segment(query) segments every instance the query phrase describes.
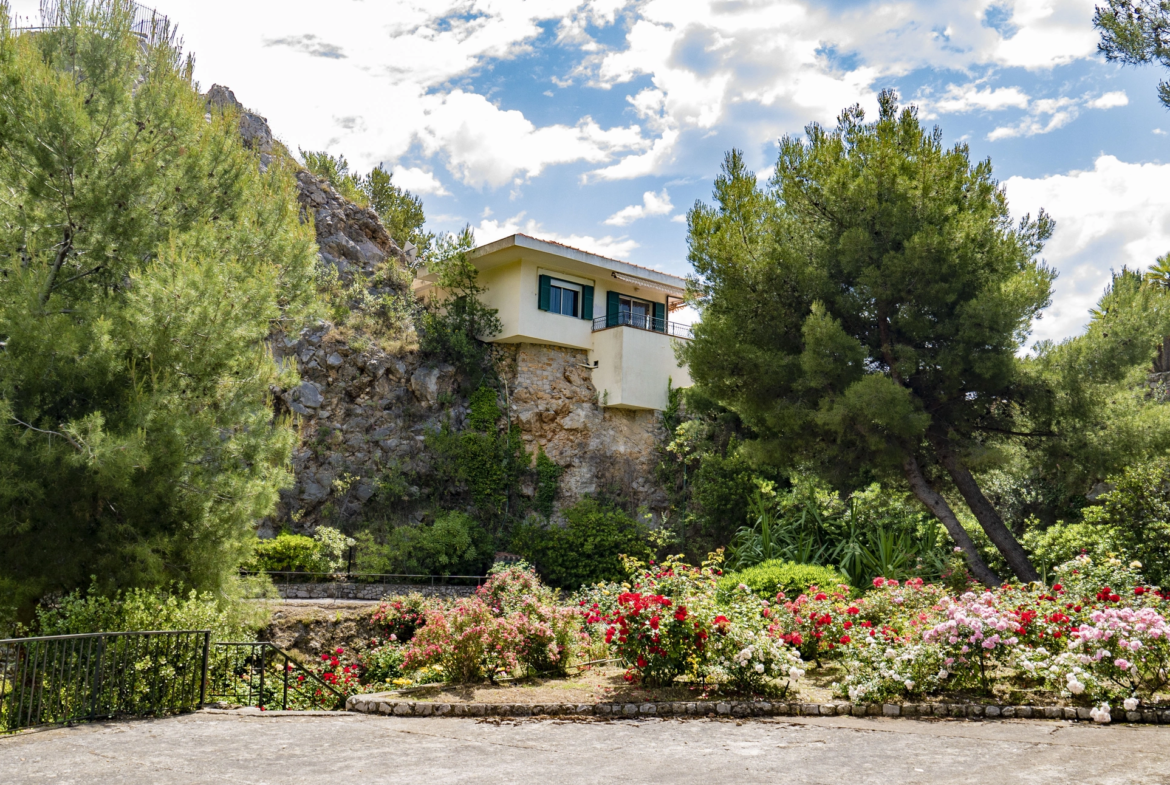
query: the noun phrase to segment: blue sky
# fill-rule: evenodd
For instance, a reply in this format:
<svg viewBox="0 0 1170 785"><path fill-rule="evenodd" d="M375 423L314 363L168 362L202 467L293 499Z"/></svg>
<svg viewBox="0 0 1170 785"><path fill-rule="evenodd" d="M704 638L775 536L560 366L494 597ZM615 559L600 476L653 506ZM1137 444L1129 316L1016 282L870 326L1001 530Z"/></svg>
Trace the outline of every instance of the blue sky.
<svg viewBox="0 0 1170 785"><path fill-rule="evenodd" d="M1109 65L1096 52L1092 0L825 0L642 0L432 0L428 2L159 0L156 7L178 24L202 86L228 84L245 104L268 117L274 131L290 147L341 152L361 171L383 162L401 184L422 195L431 230L453 230L469 223L484 243L518 230L677 274L687 274L685 211L698 199L707 199L725 150L740 147L762 175L774 165L776 140L814 121L831 124L842 107L857 102L872 110L879 90L892 86L951 142L966 141L974 158L990 157L1016 215L1044 207L1058 220L1044 258L1059 271L1053 305L1036 325L1033 337L1058 339L1079 333L1112 268L1147 266L1170 249L1169 116L1154 96L1160 69ZM35 0L15 0L16 13L35 13Z"/></svg>

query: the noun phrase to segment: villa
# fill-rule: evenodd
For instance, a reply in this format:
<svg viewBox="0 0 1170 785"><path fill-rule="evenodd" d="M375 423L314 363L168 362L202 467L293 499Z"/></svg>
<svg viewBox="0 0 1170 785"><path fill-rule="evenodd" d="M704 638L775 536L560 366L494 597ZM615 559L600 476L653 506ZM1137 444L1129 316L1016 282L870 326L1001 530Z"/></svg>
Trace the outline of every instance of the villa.
<svg viewBox="0 0 1170 785"><path fill-rule="evenodd" d="M497 310L503 330L487 339L496 343L548 345L587 352L587 367L602 407L638 410L661 410L666 407L668 382L677 387L691 386L688 370L676 360L675 345L690 338L690 328L670 318L684 306L685 279L518 233L474 249L469 256L478 271L484 305ZM435 292L437 275L424 269L414 281L416 295L423 298Z"/></svg>

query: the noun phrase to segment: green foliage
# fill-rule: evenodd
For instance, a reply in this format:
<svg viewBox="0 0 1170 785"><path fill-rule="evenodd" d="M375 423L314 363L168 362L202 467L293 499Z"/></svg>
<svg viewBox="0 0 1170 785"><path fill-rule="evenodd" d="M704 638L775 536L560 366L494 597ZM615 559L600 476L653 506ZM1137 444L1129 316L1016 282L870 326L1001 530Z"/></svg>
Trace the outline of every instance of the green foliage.
<svg viewBox="0 0 1170 785"><path fill-rule="evenodd" d="M410 242L418 248L418 258L423 259L428 258L435 238L433 233L427 233L422 230L425 220L422 202L420 198L392 183L392 175L380 165L359 181L360 188L368 201L369 206L378 214L383 224L391 236L400 245Z"/></svg>
<svg viewBox="0 0 1170 785"><path fill-rule="evenodd" d="M1047 581L1052 582L1053 568L1072 560L1084 553L1096 558L1105 558L1111 552L1117 552L1117 546L1112 540L1110 526L1085 523L1065 523L1061 522L1045 529L1033 528L1026 532L1022 539Z"/></svg>
<svg viewBox="0 0 1170 785"><path fill-rule="evenodd" d="M381 544L370 530L356 534L357 548L355 560L358 572L427 575L479 575L490 566L494 552L491 538L482 525L466 513L453 511L442 514L432 521L415 526L405 525L393 528Z"/></svg>
<svg viewBox="0 0 1170 785"><path fill-rule="evenodd" d="M299 152L304 161L305 167L311 174L325 179L345 198L364 207L370 207L368 198L361 188L361 176L351 173L347 159L342 155L335 156L325 151L306 151L300 148Z"/></svg>
<svg viewBox="0 0 1170 785"><path fill-rule="evenodd" d="M941 131L925 132L913 107L899 109L892 91L880 95L878 119L868 123L859 106L843 110L835 130L809 124L804 138L784 137L774 175L765 192L737 150L728 155L715 185L715 207L698 203L689 214L689 257L701 282L693 293L702 318L682 352L698 388L736 413L758 434L757 452L781 467L809 466L836 484L846 487L874 477L910 477L912 463L956 458L945 466L956 482L969 479L967 464L985 453L986 434L1014 429L1021 408L1035 396L1015 357L1037 313L1048 304L1053 272L1036 258L1054 225L1045 213L1012 226L1005 194L994 180L989 160L971 164L966 145L943 148ZM972 509L1020 574L1032 573L1022 549L990 509L976 504ZM973 482L966 485L973 499L980 494Z"/></svg>
<svg viewBox="0 0 1170 785"><path fill-rule="evenodd" d="M559 480L564 471L563 467L559 466L548 457L542 448L538 448L535 464L536 484L534 506L537 511L547 519L552 515L554 505L559 489Z"/></svg>
<svg viewBox="0 0 1170 785"><path fill-rule="evenodd" d="M1165 67L1170 67L1170 44L1167 40L1167 31L1170 27L1170 7L1161 0L1106 0L1104 6L1095 6L1094 25L1102 35L1097 49L1110 61L1118 61L1131 65L1143 65L1154 61ZM1164 106L1170 108L1170 82L1160 80L1157 90L1159 99Z"/></svg>
<svg viewBox="0 0 1170 785"><path fill-rule="evenodd" d="M742 568L769 560L780 559L798 563L834 566L856 586L865 585L875 577L901 579L917 576L938 576L945 567L945 551L937 543L937 526L911 498L884 489L876 483L851 495L847 500L815 482L799 478L792 489L777 493L770 483L762 482L751 500L751 523L740 530L732 542L729 564Z"/></svg>
<svg viewBox="0 0 1170 785"><path fill-rule="evenodd" d="M469 404L468 427L474 430L485 432L494 431L502 414L498 402L498 394L495 389L484 385L477 389L470 397Z"/></svg>
<svg viewBox="0 0 1170 785"><path fill-rule="evenodd" d="M426 444L431 454L430 484L437 489L438 500L448 506L468 497L482 518L495 524L501 523L514 508L520 477L528 471L529 458L521 440L518 427L510 425L502 431L497 424L502 416L495 390L483 384L472 396L467 429L456 433L446 421L440 429L426 433Z"/></svg>
<svg viewBox="0 0 1170 785"><path fill-rule="evenodd" d="M1109 478L1113 488L1098 499L1099 505L1085 509L1084 520L1086 524L1101 527L1108 527L1104 545L1127 560L1135 559L1143 564L1143 571L1151 583L1165 585L1170 579L1170 459L1161 458L1128 468L1120 474Z"/></svg>
<svg viewBox="0 0 1170 785"><path fill-rule="evenodd" d="M344 569L347 563L348 550L356 542L336 529L326 526L319 526L312 537L282 532L277 537L259 540L256 545L252 557L245 565L249 570L285 572L332 572Z"/></svg>
<svg viewBox="0 0 1170 785"><path fill-rule="evenodd" d="M437 273L438 296L428 303L420 324L420 347L424 352L452 363L474 387L478 387L490 372L489 346L485 341L502 329L496 310L485 307L478 297L484 290L478 281L478 271L467 256L476 243L469 226L460 233L446 235L437 239L435 250L428 261L428 268Z"/></svg>
<svg viewBox="0 0 1170 785"><path fill-rule="evenodd" d="M1024 366L1027 372L1051 392L1044 407L1032 407L1033 427L1050 435L1023 445L1017 473L1026 475L1042 488L1062 488L1062 496L1082 497L1098 482L1135 464L1152 460L1170 450L1170 407L1165 403L1162 389L1151 395L1147 384L1150 364L1165 336L1170 335L1170 291L1134 272L1124 269L1115 274L1098 304L1084 334L1057 344L1042 344ZM1075 508L1052 517L1076 515ZM1041 510L1035 513L1042 519L1049 518Z"/></svg>
<svg viewBox="0 0 1170 785"><path fill-rule="evenodd" d="M249 569L266 571L311 572L320 569L320 546L313 538L303 535L281 533L277 537L259 540L255 547L253 556L246 565Z"/></svg>
<svg viewBox="0 0 1170 785"><path fill-rule="evenodd" d="M266 401L270 388L295 382L272 363L264 342L275 324L295 318L311 300L316 249L310 229L299 222L292 174L276 164L261 176L255 155L241 147L235 114L208 112L191 79L191 63L165 41L146 47L130 30L131 4L66 1L59 5L56 29L34 35L0 36L0 191L0 252L6 260L0 282L0 542L0 579L26 612L38 597L85 587L96 574L101 592L132 586L214 589L231 580L253 541L252 522L272 512L279 488L289 485L288 463L296 434L285 420L274 420Z"/></svg>
<svg viewBox="0 0 1170 785"><path fill-rule="evenodd" d="M831 567L790 562L779 559L772 559L740 571L727 574L720 579L718 585L719 591L730 593L740 584L745 585L762 598L771 599L781 591L791 600L807 591L810 586L831 590L839 585L849 585L849 579Z"/></svg>
<svg viewBox="0 0 1170 785"><path fill-rule="evenodd" d="M692 479L691 498L694 518L700 531L717 544L727 543L748 518L750 500L755 489L758 476L754 468L743 454L733 448L725 455L713 453L704 455Z"/></svg>
<svg viewBox="0 0 1170 785"><path fill-rule="evenodd" d="M619 580L624 574L621 555L645 560L653 555L647 542L644 526L618 508L605 505L594 499L586 498L562 512L567 523L563 527L542 525L530 520L516 528L511 549L535 565L545 581L551 586L573 590L585 584Z"/></svg>
<svg viewBox="0 0 1170 785"><path fill-rule="evenodd" d="M213 641L253 641L259 629L266 621L265 614L249 603L206 592L173 593L166 589L131 589L107 595L98 592L96 584L89 593L74 591L49 604L38 607L35 630L38 635L57 635L105 632L159 630L211 630Z"/></svg>

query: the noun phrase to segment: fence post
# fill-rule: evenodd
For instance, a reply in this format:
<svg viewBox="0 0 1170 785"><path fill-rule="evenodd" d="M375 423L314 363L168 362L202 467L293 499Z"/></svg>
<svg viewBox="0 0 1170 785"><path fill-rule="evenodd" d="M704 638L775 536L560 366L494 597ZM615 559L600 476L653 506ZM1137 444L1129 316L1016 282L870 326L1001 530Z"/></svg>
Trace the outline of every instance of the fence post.
<svg viewBox="0 0 1170 785"><path fill-rule="evenodd" d="M209 675L209 647L211 631L205 631L204 636L202 658L202 676L200 688L200 692L199 707L202 708L206 703L206 699Z"/></svg>
<svg viewBox="0 0 1170 785"><path fill-rule="evenodd" d="M94 717L98 716L98 703L100 699L101 689L101 678L106 642L106 636L98 637L98 649L96 666L93 674L91 708L91 716Z"/></svg>

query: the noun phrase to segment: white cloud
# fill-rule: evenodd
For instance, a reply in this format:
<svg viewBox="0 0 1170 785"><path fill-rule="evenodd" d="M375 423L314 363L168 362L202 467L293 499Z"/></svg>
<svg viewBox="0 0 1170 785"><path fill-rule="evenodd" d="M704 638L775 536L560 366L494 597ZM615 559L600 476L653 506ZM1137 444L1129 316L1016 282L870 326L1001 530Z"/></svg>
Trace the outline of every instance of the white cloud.
<svg viewBox="0 0 1170 785"><path fill-rule="evenodd" d="M415 194L449 195L449 193L433 173L418 167L405 168L399 165L392 168L392 177L395 184Z"/></svg>
<svg viewBox="0 0 1170 785"><path fill-rule="evenodd" d="M1164 187L1170 175L1170 164L1140 164L1123 162L1108 154L1098 157L1093 169L1039 178L1010 177L1004 184L1014 213L1018 215L1044 208L1057 220L1056 229L1043 255L1060 274L1055 283L1053 304L1037 324L1033 337L1058 339L1077 333L1088 320L1088 311L1100 296L1109 279L1109 271L1126 265L1133 269L1145 269L1170 248L1170 190Z"/></svg>
<svg viewBox="0 0 1170 785"><path fill-rule="evenodd" d="M923 110L922 116L927 119L943 114L955 114L976 111L996 111L1011 108L1026 108L1031 98L1018 87L981 88L975 83L960 86L952 84L948 85L946 93L938 99L923 98L917 102Z"/></svg>
<svg viewBox="0 0 1170 785"><path fill-rule="evenodd" d="M1106 109L1128 105L1129 101L1127 94L1123 91L1114 91L1105 94L1087 104L1091 108L1102 109Z"/></svg>
<svg viewBox="0 0 1170 785"><path fill-rule="evenodd" d="M1036 100L1029 105L1028 114L1016 124L998 127L987 135L990 141L1023 136L1027 137L1050 132L1064 126L1078 117L1082 108L1097 109L1110 109L1128 104L1128 96L1122 91L1108 92L1092 100L1087 96L1076 98L1065 97Z"/></svg>
<svg viewBox="0 0 1170 785"><path fill-rule="evenodd" d="M630 205L618 211L605 220L605 224L617 226L626 226L633 222L646 217L668 215L674 209L666 189L662 190L661 195L649 190L643 194L643 203L639 205Z"/></svg>
<svg viewBox="0 0 1170 785"><path fill-rule="evenodd" d="M474 229L477 244L485 244L514 234L521 233L540 239L556 242L606 257L626 260L639 245L635 240L623 236L616 238L608 235L599 238L588 235L574 234L562 234L545 229L536 219L525 219L526 213L522 212L514 216L500 221L485 217Z"/></svg>

